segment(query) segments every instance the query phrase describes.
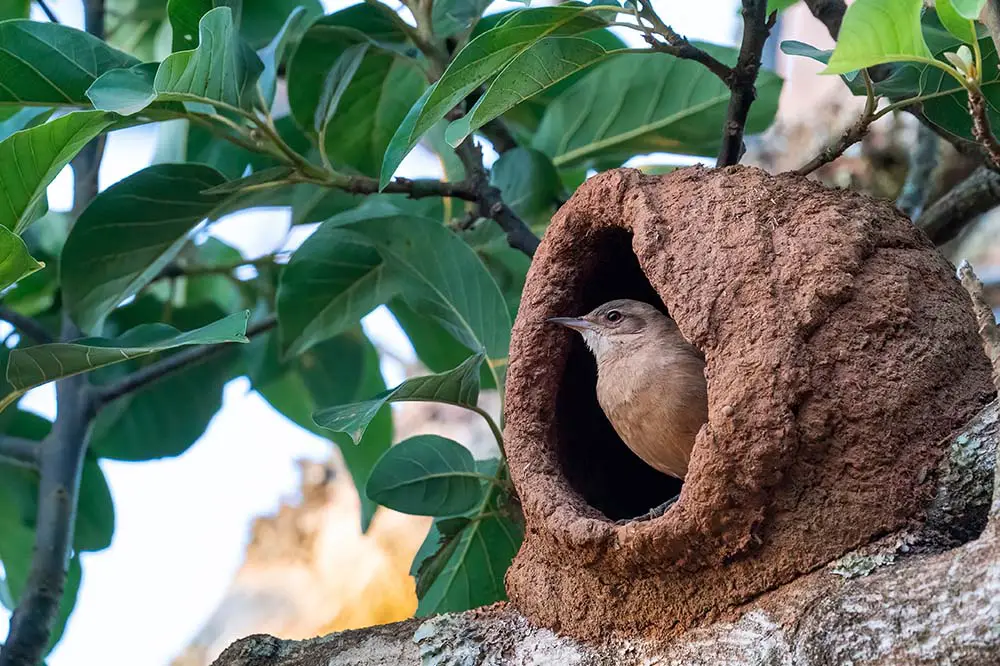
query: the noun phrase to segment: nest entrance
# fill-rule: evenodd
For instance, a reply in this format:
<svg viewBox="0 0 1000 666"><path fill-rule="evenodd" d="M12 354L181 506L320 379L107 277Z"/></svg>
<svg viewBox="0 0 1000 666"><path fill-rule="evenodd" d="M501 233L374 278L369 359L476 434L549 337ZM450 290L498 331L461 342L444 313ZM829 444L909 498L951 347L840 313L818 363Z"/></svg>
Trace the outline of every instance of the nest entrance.
<svg viewBox="0 0 1000 666"><path fill-rule="evenodd" d="M613 521L642 515L678 494L682 485L681 481L655 470L633 453L618 436L598 404L596 393L597 372L594 360L580 336L574 334L564 373L560 382L556 410L556 422L559 432L557 454L558 465L570 486L592 507ZM595 260L582 278L580 311L565 314L573 316L581 315L609 300L629 298L649 303L667 313L667 309L642 271L632 248L632 233L615 227L593 234L592 249Z"/></svg>

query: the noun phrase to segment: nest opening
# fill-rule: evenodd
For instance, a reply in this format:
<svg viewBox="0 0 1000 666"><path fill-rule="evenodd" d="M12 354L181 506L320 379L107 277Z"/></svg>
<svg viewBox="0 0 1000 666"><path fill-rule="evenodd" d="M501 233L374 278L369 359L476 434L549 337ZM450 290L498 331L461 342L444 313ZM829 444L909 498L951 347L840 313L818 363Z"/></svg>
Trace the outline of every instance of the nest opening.
<svg viewBox="0 0 1000 666"><path fill-rule="evenodd" d="M557 453L559 467L569 484L589 506L599 511L611 521L639 517L680 493L682 481L664 474L648 465L630 450L617 434L598 403L596 392L597 370L594 360L580 336L574 335L558 393L555 418L559 435ZM565 314L574 316L583 314L607 301L619 298L629 298L647 302L668 313L667 308L644 274L632 249L632 234L623 228L601 230L591 241L591 261L588 269L584 269L579 292L579 311Z"/></svg>

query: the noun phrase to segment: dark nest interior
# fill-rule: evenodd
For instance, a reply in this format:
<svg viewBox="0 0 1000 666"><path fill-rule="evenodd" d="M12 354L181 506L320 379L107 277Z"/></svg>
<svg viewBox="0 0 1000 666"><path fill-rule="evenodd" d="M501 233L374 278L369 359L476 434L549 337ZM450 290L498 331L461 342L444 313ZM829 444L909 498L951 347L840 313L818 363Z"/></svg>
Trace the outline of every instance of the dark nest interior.
<svg viewBox="0 0 1000 666"><path fill-rule="evenodd" d="M557 398L558 456L560 467L568 482L590 506L600 511L611 520L634 518L664 503L679 492L683 482L651 468L631 451L619 437L599 406L596 394L597 365L580 336L573 335L571 348ZM568 316L579 316L612 299L627 298L649 302L668 314L668 310L643 273L631 246L631 234L624 229L602 230L593 236L593 260L582 277L579 312L564 313Z"/></svg>

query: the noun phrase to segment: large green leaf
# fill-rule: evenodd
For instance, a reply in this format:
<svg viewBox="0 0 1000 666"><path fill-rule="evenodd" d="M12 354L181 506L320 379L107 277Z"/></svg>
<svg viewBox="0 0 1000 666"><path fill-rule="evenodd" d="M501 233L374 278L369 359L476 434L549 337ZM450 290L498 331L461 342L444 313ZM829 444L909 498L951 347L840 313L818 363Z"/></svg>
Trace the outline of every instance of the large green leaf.
<svg viewBox="0 0 1000 666"><path fill-rule="evenodd" d="M324 148L334 165L345 165L368 175L377 176L390 140L411 107L427 86L423 74L410 60L401 59L396 49L405 41L405 35L380 12L368 5L358 5L322 18L306 32L289 64L289 101L293 115L302 127L323 129Z"/></svg>
<svg viewBox="0 0 1000 666"><path fill-rule="evenodd" d="M821 73L828 74L841 74L884 63L909 60L931 59L932 55L923 37L920 20L923 0L858 0L849 6L845 14L836 46L827 66Z"/></svg>
<svg viewBox="0 0 1000 666"><path fill-rule="evenodd" d="M261 48L280 34L290 16L297 10L302 11L305 21L311 21L323 15L323 6L319 0L243 0L242 16L240 27L241 33L246 41L255 48Z"/></svg>
<svg viewBox="0 0 1000 666"><path fill-rule="evenodd" d="M292 257L282 274L277 295L277 312L282 343L290 354L299 354L321 341L349 329L373 309L389 300L400 288L398 274L389 270L376 248L363 237L328 222L324 224L302 244Z"/></svg>
<svg viewBox="0 0 1000 666"><path fill-rule="evenodd" d="M952 4L954 8L961 17L970 20L978 20L982 10L986 3L986 0L941 0L943 4L945 2Z"/></svg>
<svg viewBox="0 0 1000 666"><path fill-rule="evenodd" d="M440 402L472 409L477 407L480 387L479 380L479 370L485 356L480 353L469 358L453 369L443 373L407 379L395 388L384 392L370 399L359 402L329 406L316 412L313 418L317 424L332 431L347 433L356 443L361 440L369 423L387 403L402 401L423 401Z"/></svg>
<svg viewBox="0 0 1000 666"><path fill-rule="evenodd" d="M162 164L149 167L121 181L97 196L80 216L64 246L61 259L61 276L65 304L74 320L84 332L93 335L99 334L106 316L123 301L147 284L174 258L199 224L226 198L226 194L207 194L203 192L224 182L225 178L211 167L195 164Z"/></svg>
<svg viewBox="0 0 1000 666"><path fill-rule="evenodd" d="M5 227L0 227L0 290L5 289L15 282L43 268L44 264L40 263L31 256L23 240Z"/></svg>
<svg viewBox="0 0 1000 666"><path fill-rule="evenodd" d="M114 123L115 119L111 114L95 111L82 111L68 114L38 126L15 133L0 143L0 225L18 234L44 213L46 188L58 174L87 143Z"/></svg>
<svg viewBox="0 0 1000 666"><path fill-rule="evenodd" d="M420 597L416 614L421 617L450 612L459 612L493 603L505 599L504 576L519 548L523 537L523 526L509 515L500 494L494 487L487 494L481 510L466 523L460 519L436 522L418 556L421 560L418 566L418 586L423 593ZM427 559L421 556L432 553Z"/></svg>
<svg viewBox="0 0 1000 666"><path fill-rule="evenodd" d="M423 218L407 216L393 216L366 220L346 227L359 233L372 242L388 265L403 278L403 294L411 305L423 313L432 316L460 341L475 351L483 351L498 386L503 386L510 338L511 319L503 297L494 280L473 249L441 224Z"/></svg>
<svg viewBox="0 0 1000 666"><path fill-rule="evenodd" d="M502 154L492 167L490 176L492 184L500 189L504 200L521 218L533 223L548 221L563 190L562 184L558 173L549 157L538 151L530 148L518 147Z"/></svg>
<svg viewBox="0 0 1000 666"><path fill-rule="evenodd" d="M486 92L465 116L451 123L446 134L449 144L456 147L470 134L492 120L529 98L582 70L606 58L610 54L602 45L583 37L562 36L544 38L535 42L508 63L492 82Z"/></svg>
<svg viewBox="0 0 1000 666"><path fill-rule="evenodd" d="M102 41L84 32L59 24L26 20L13 20L0 23L0 70L3 82L0 86L0 104L70 106L89 105L85 92L97 78L108 70L131 67L140 63L134 57L110 47Z"/></svg>
<svg viewBox="0 0 1000 666"><path fill-rule="evenodd" d="M200 45L200 22L204 15L216 7L229 7L233 11L234 23L239 26L242 10L243 0L167 0L167 14L172 30L172 51L176 52L194 49Z"/></svg>
<svg viewBox="0 0 1000 666"><path fill-rule="evenodd" d="M7 379L16 392L22 393L42 384L114 364L182 346L234 342L246 342L246 327L250 311L231 315L210 325L188 332L181 332L169 325L153 324L140 326L115 339L87 338L70 343L51 343L16 349L11 352L6 373ZM3 401L4 406L12 402L14 394L10 394Z"/></svg>
<svg viewBox="0 0 1000 666"><path fill-rule="evenodd" d="M507 64L529 49L537 40L552 36L571 36L599 28L605 24L604 20L595 12L581 13L581 7L559 6L518 11L492 29L473 39L457 54L422 105L412 124L402 123L391 143L397 148L389 153L382 169L383 182L393 174L400 163L425 133L477 88L491 78Z"/></svg>
<svg viewBox="0 0 1000 666"><path fill-rule="evenodd" d="M365 491L370 499L393 510L413 515L450 516L470 511L482 502L484 489L482 476L475 470L475 462L470 451L455 441L435 435L418 435L398 443L385 452L372 470Z"/></svg>
<svg viewBox="0 0 1000 666"><path fill-rule="evenodd" d="M939 19L949 32L963 42L970 44L976 39L974 24L968 19L964 18L957 12L952 0L936 0L935 7Z"/></svg>
<svg viewBox="0 0 1000 666"><path fill-rule="evenodd" d="M726 85L698 63L658 53L650 54L619 54L598 65L550 104L533 141L533 147L548 155L557 167L583 165L596 160L627 159L637 154L657 152L703 155L716 153L720 144L720 128L724 125L730 94ZM777 75L762 70L756 84L757 99L751 109L746 128L749 134L763 132L775 117L782 81ZM737 55L735 50L710 44L697 45L724 62L734 63Z"/></svg>

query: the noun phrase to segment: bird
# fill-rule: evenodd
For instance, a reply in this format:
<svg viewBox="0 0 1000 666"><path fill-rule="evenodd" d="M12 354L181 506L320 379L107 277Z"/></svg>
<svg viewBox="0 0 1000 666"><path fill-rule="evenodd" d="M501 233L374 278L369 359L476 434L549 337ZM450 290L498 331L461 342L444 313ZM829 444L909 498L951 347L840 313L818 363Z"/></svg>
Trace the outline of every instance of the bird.
<svg viewBox="0 0 1000 666"><path fill-rule="evenodd" d="M630 299L619 299L606 302L582 317L550 317L547 321L579 332L596 362L597 370L596 392L599 405L618 435L633 453L650 466L662 473L681 480L685 478L697 433L708 418L707 382L705 375L705 358L701 351L685 339L674 320L649 303ZM651 519L663 514L680 496L675 496L634 520Z"/></svg>

